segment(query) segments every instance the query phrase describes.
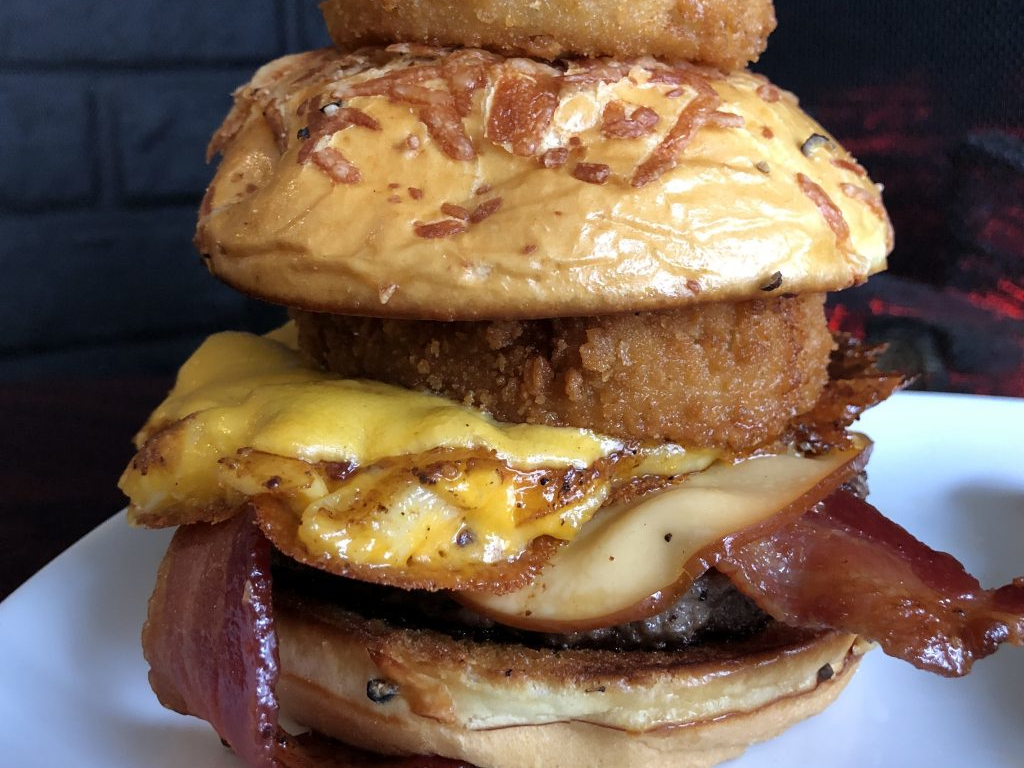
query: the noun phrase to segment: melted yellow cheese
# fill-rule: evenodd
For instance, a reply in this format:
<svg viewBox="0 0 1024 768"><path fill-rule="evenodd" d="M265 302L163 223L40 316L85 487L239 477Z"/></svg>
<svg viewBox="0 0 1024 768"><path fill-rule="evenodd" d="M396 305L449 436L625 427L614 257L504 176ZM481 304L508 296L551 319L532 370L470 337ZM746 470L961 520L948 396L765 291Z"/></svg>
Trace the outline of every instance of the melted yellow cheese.
<svg viewBox="0 0 1024 768"><path fill-rule="evenodd" d="M584 430L519 424L500 424L480 412L443 398L371 381L347 380L309 367L296 351L272 339L227 331L210 337L181 368L176 385L165 402L153 413L143 437L155 428L192 415L202 423L202 431L224 451L234 452L242 447L312 461L351 461L364 466L388 457L424 453L439 447L489 450L515 466L587 466L623 446L622 442Z"/></svg>
<svg viewBox="0 0 1024 768"><path fill-rule="evenodd" d="M538 535L570 540L618 486L647 474L680 475L705 468L718 456L712 451L687 451L674 445L640 448L581 429L498 423L481 412L446 399L375 382L348 380L311 368L289 344L286 328L272 338L226 332L210 337L182 367L174 388L137 436L140 452L121 478L121 487L132 500L131 519L144 524L175 524L202 518L195 510L230 509L259 494L274 494L294 512L300 540L312 554L374 565L445 561L455 568L468 563L492 563L518 556ZM540 492L540 473L548 471L562 483L570 476L585 484L585 492L558 497ZM603 461L617 471L586 472ZM434 475L425 479L423 467L434 466Z"/></svg>

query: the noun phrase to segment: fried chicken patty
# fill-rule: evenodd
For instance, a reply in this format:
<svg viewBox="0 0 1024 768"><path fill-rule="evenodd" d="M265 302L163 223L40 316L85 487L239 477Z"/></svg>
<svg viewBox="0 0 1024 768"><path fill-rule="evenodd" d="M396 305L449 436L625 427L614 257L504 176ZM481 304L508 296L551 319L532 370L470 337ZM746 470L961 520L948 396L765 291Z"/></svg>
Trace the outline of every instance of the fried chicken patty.
<svg viewBox="0 0 1024 768"><path fill-rule="evenodd" d="M435 322L362 318L294 311L301 348L317 363L345 377L366 378L436 393L485 410L501 421L577 427L624 438L675 442L688 447L717 447L743 455L780 437L792 417L812 409L828 380L829 355L833 345L823 312L824 295L815 294L732 303L705 304L672 311L523 321Z"/></svg>

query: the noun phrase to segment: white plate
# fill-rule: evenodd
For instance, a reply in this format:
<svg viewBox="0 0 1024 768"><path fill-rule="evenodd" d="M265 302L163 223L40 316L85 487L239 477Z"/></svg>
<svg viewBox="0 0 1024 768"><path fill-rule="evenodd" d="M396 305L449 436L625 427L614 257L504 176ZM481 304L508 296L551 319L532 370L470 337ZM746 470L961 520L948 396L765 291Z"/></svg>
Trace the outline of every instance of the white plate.
<svg viewBox="0 0 1024 768"><path fill-rule="evenodd" d="M68 550L0 605L0 764L19 768L52 767L125 768L240 767L205 723L162 710L149 691L138 637L157 565L170 533L131 530L119 514ZM933 546L954 552L987 586L999 585L1024 572L1024 463L1020 438L1024 431L1024 401L914 394L900 395L868 414L861 425L878 443L869 467L873 503ZM1024 766L1024 650L1006 647L994 657L981 661L968 679L945 680L872 652L841 699L823 714L797 726L777 740L755 746L731 768L783 768L826 765L834 768L967 766L989 768Z"/></svg>

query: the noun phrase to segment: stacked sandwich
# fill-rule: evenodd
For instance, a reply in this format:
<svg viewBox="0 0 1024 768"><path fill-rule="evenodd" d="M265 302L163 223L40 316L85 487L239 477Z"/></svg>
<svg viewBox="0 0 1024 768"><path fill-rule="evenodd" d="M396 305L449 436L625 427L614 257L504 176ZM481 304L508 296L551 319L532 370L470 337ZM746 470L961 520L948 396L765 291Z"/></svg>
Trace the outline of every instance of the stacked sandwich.
<svg viewBox="0 0 1024 768"><path fill-rule="evenodd" d="M482 768L712 765L824 708L844 687L869 643L933 673L960 675L1004 641L1024 642L1024 581L986 591L950 556L929 550L865 502L869 439L846 429L862 410L885 398L902 382L873 368L871 352L830 333L824 316L824 293L859 284L884 267L893 236L879 193L860 165L799 108L795 97L742 68L762 51L775 20L769 0L543 0L327 0L323 9L337 47L272 61L235 93L235 105L210 147L222 160L201 207L196 243L211 273L243 292L291 307L292 323L269 336L219 333L200 346L138 436L138 453L122 477L134 525L179 527L160 570L143 638L153 688L165 706L204 718L249 765L360 765L369 751L409 766L473 764ZM279 709L316 735L295 739L278 726Z"/></svg>

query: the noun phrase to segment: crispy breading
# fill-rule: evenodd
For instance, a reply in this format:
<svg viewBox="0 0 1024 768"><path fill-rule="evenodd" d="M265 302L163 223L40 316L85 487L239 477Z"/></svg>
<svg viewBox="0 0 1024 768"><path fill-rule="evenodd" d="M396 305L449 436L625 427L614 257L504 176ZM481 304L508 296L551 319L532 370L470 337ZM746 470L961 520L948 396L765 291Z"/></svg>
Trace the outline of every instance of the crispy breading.
<svg viewBox="0 0 1024 768"><path fill-rule="evenodd" d="M345 50L374 43L402 42L481 47L509 54L551 59L572 55L630 57L648 55L713 64L724 69L737 69L758 58L776 24L772 0L642 0L628 3L621 0L547 0L528 4L518 0L329 0L321 6L334 43Z"/></svg>
<svg viewBox="0 0 1024 768"><path fill-rule="evenodd" d="M667 440L689 447L713 447L746 454L779 438L792 418L813 408L825 385L832 341L823 313L822 294L734 303L708 304L674 311L528 321L462 322L453 323L373 319L295 312L302 349L320 364L346 377L374 379L402 386L434 392L486 410L499 420L587 428L602 434L641 440Z"/></svg>

